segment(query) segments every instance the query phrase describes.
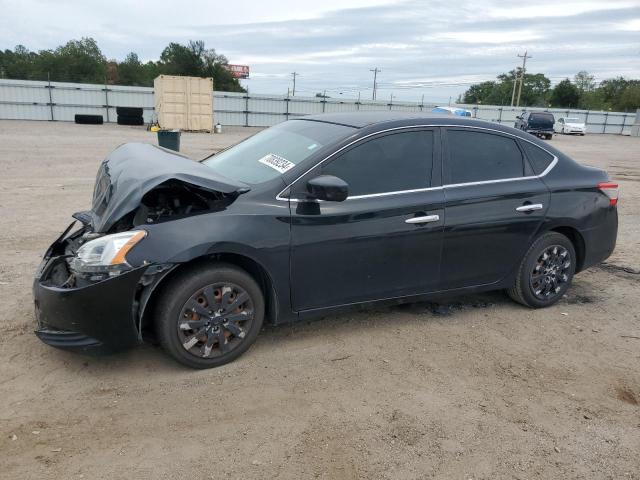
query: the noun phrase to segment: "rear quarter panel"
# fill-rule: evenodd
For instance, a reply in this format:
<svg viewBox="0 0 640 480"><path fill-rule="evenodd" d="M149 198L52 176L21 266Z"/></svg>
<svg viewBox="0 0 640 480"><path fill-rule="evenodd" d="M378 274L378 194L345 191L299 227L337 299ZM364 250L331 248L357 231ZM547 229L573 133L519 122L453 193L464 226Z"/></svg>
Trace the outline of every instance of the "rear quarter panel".
<svg viewBox="0 0 640 480"><path fill-rule="evenodd" d="M583 261L582 270L607 258L612 252L616 243L618 219L616 207L610 205L609 198L598 189L598 183L608 181L608 176L605 171L595 168L581 165L557 151L558 163L543 179L550 191L550 203L545 222L543 226L544 230L549 230L560 227L571 227L578 231L584 241L585 255Z"/></svg>

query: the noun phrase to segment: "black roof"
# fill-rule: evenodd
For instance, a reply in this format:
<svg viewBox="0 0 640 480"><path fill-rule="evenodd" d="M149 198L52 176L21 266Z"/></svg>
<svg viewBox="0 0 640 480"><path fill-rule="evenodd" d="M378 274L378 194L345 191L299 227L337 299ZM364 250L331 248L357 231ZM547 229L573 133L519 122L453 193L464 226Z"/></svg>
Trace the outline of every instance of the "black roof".
<svg viewBox="0 0 640 480"><path fill-rule="evenodd" d="M356 111L354 112L345 112L310 115L302 117L299 119L318 121L345 125L360 128L377 123L400 120L436 118L449 117L449 115L405 112L401 111Z"/></svg>
<svg viewBox="0 0 640 480"><path fill-rule="evenodd" d="M298 119L340 124L357 128L363 128L372 125L389 122L407 124L413 123L432 124L441 124L472 125L487 124L488 122L470 118L441 113L421 112L387 111L357 111L355 112L346 112L309 115L297 118ZM495 124L491 124L493 127L498 126Z"/></svg>
<svg viewBox="0 0 640 480"><path fill-rule="evenodd" d="M474 126L499 131L522 138L536 144L558 156L563 155L557 149L530 134L506 125L472 118L441 113L421 112L385 111L358 111L354 112L345 112L300 116L295 120L306 120L339 124L359 129L363 132L370 133L388 128L405 127L415 125L447 125Z"/></svg>

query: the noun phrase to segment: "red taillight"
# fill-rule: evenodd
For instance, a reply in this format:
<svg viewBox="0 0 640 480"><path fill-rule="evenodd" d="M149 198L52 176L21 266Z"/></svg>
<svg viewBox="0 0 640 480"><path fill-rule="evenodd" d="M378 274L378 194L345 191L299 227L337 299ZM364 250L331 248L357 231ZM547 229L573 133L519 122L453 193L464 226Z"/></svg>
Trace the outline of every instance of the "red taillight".
<svg viewBox="0 0 640 480"><path fill-rule="evenodd" d="M619 192L619 188L617 183L609 182L600 182L597 186L609 199L610 205L615 206L618 201Z"/></svg>

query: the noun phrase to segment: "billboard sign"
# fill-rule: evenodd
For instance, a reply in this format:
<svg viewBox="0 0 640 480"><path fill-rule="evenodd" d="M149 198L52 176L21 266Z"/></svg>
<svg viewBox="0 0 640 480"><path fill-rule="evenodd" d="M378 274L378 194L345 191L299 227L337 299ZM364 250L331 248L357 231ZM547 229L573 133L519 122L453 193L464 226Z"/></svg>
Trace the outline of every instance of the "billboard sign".
<svg viewBox="0 0 640 480"><path fill-rule="evenodd" d="M227 64L226 67L228 71L230 71L234 78L245 79L249 78L249 66L245 65Z"/></svg>

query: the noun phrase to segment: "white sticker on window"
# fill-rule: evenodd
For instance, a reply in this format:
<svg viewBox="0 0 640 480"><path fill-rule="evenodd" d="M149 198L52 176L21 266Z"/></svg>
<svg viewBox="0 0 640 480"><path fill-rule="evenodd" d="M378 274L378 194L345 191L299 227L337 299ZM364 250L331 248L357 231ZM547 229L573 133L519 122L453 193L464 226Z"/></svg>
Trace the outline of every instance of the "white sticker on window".
<svg viewBox="0 0 640 480"><path fill-rule="evenodd" d="M258 160L259 162L272 168L276 170L280 173L284 173L295 166L295 164L282 157L275 154L268 154Z"/></svg>

